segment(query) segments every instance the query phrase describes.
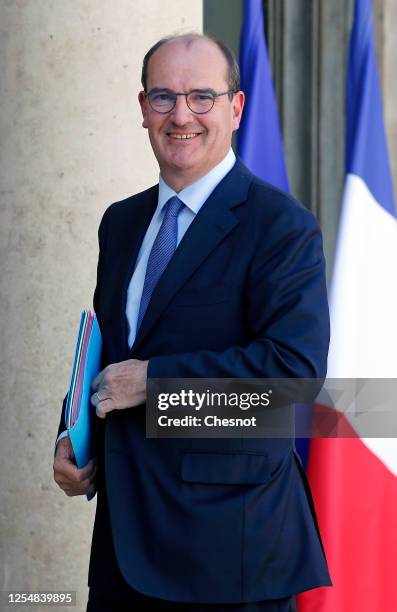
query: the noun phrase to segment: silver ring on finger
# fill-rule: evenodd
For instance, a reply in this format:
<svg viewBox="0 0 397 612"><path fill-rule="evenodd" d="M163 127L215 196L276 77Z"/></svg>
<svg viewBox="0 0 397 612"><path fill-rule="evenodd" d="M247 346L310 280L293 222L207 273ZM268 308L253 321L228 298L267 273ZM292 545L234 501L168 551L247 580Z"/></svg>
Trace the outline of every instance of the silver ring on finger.
<svg viewBox="0 0 397 612"><path fill-rule="evenodd" d="M99 392L95 392L92 397L92 401L95 406L98 406L96 405L100 404L98 403L104 399L101 397Z"/></svg>

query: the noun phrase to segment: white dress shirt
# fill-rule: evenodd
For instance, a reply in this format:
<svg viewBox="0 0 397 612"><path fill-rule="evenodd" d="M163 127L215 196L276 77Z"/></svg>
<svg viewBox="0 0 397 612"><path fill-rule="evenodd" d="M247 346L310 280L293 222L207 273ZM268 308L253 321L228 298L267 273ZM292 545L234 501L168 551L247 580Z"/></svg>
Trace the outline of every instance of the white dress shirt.
<svg viewBox="0 0 397 612"><path fill-rule="evenodd" d="M143 240L137 259L134 271L127 292L126 315L129 327L128 345L132 346L136 336L136 329L140 302L142 294L149 255L164 217L164 206L169 199L176 195L185 205L178 216L177 222L178 226L177 247L191 223L202 206L219 183L234 166L236 158L231 148L225 158L204 176L177 193L167 185L160 175L159 182L158 204ZM55 448L59 440L67 435L67 429L59 435L56 441Z"/></svg>

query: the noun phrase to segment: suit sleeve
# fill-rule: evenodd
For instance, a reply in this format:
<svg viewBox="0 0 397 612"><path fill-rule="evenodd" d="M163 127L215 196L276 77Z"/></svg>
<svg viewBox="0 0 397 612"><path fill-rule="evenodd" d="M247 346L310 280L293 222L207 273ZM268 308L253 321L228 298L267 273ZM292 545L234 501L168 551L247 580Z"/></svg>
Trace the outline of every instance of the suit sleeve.
<svg viewBox="0 0 397 612"><path fill-rule="evenodd" d="M278 239L262 240L251 263L244 292L245 316L248 330L249 342L240 346L232 346L221 352L206 350L154 357L149 360L148 378L227 378L232 377L283 378L325 378L329 338L329 319L325 277L325 266L320 229L314 216L301 207L290 224L286 225L287 231L274 233Z"/></svg>
<svg viewBox="0 0 397 612"><path fill-rule="evenodd" d="M96 287L94 292L93 303L94 310L96 313L96 307L99 293L100 289L100 281L106 243L105 239L106 235L105 227L106 225L105 216L106 218L106 212L100 224L98 232L99 252L98 262L97 269L97 276ZM63 401L59 425L56 440L57 441L60 434L66 430L65 417L67 397L67 393Z"/></svg>

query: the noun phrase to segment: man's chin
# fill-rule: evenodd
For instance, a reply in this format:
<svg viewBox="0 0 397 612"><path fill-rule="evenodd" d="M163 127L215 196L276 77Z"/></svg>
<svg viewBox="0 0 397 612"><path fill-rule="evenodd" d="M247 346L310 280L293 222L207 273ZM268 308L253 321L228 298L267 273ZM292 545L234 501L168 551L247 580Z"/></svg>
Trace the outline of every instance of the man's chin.
<svg viewBox="0 0 397 612"><path fill-rule="evenodd" d="M182 173L186 171L197 169L202 165L202 161L201 156L191 154L187 155L185 151L186 154L170 155L166 161L167 165L175 171L178 171Z"/></svg>

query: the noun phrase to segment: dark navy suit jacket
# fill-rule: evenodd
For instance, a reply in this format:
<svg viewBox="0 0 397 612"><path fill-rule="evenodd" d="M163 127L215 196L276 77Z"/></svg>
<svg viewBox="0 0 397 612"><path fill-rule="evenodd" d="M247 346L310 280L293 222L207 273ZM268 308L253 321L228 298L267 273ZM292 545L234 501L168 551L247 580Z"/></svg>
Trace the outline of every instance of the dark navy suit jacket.
<svg viewBox="0 0 397 612"><path fill-rule="evenodd" d="M329 334L329 326L322 245L318 224L312 214L288 195L254 177L239 160L198 212L156 287L131 351L127 346L126 295L137 254L157 204L158 185L107 208L99 229L100 254L94 304L103 336L103 366L129 358L149 359L148 376L153 378L238 377L325 377ZM103 428L103 458L106 490L99 485L97 514L90 568L91 585L107 577L97 568L104 563L100 542L105 536L101 514L106 513L105 492L108 500L112 536L119 568L126 581L135 589L152 596L177 601L224 603L256 601L283 597L330 583L307 483L291 439L145 439L145 406L108 413Z"/></svg>

